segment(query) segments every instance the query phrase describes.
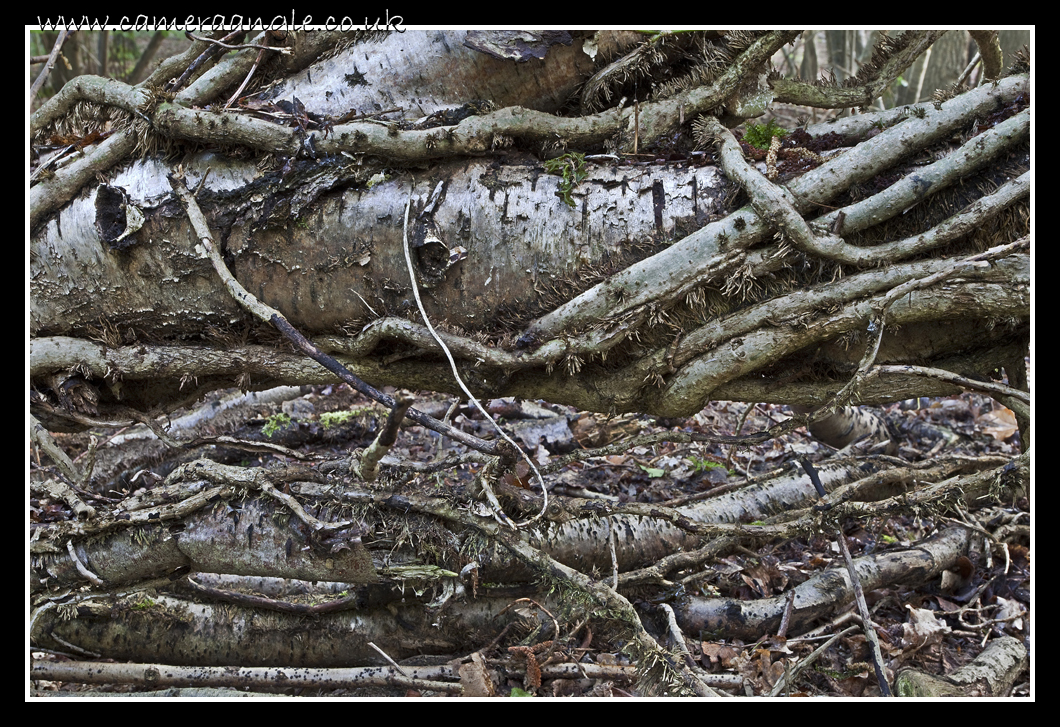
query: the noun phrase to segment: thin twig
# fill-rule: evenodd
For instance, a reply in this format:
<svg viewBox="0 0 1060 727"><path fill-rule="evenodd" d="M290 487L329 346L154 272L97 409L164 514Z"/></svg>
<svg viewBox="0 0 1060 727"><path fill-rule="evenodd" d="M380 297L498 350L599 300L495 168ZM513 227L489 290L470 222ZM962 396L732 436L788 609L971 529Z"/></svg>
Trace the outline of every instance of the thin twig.
<svg viewBox="0 0 1060 727"><path fill-rule="evenodd" d="M865 598L860 578L854 565L842 528L838 524L835 528L835 536L840 549L843 555L851 582L855 599L867 638L872 648L874 668L881 692L886 697L892 696L883 669L883 660L878 639ZM821 499L825 499L825 492L818 474L807 458L801 458L801 463L811 479Z"/></svg>
<svg viewBox="0 0 1060 727"><path fill-rule="evenodd" d="M548 491L542 476L533 461L497 423L465 384L459 373L454 357L433 326L422 303L411 257L408 236L408 222L412 199L412 187L410 186L409 198L405 210L403 241L404 253L412 289L417 306L427 328L446 356L450 364L453 376L463 392L481 413L501 435L523 458L537 478L543 494L543 505L538 514L527 520L517 524L517 526L524 526L534 522L543 516L548 506ZM493 495L486 478L480 479L487 495Z"/></svg>
<svg viewBox="0 0 1060 727"><path fill-rule="evenodd" d="M30 91L30 99L34 97L43 85L60 54L61 48L70 31L64 29L60 31L52 50L44 67L32 84Z"/></svg>
<svg viewBox="0 0 1060 727"><path fill-rule="evenodd" d="M219 42L211 39L196 38L201 42L207 42L207 48L191 63L188 66L179 78L171 79L166 85L165 90L170 93L174 93L184 85L195 71L207 61L211 58L220 54L222 49L217 44L235 37L246 32L238 29L227 34Z"/></svg>
<svg viewBox="0 0 1060 727"><path fill-rule="evenodd" d="M1021 390L995 382L974 380L942 369L904 364L906 365L879 365L874 368L874 372L896 374L910 374L937 379L951 383L970 391L978 391L990 396L1010 396L1026 403L1030 404L1030 394Z"/></svg>
<svg viewBox="0 0 1060 727"><path fill-rule="evenodd" d="M690 668L694 666L695 662L687 648L684 635L676 619L676 615L672 606L667 603L661 603L659 606L666 616L667 624L670 635L678 651Z"/></svg>
<svg viewBox="0 0 1060 727"><path fill-rule="evenodd" d="M402 676L409 677L409 674L387 654L373 642L368 642L368 645L384 657L383 658L402 674Z"/></svg>
<svg viewBox="0 0 1060 727"><path fill-rule="evenodd" d="M808 656L803 659L791 668L774 686L769 695L770 697L777 696L787 687L790 687L800 673L810 666L828 649L840 638L849 634L857 630L858 626L851 626L843 631L833 635L823 644L816 649Z"/></svg>
<svg viewBox="0 0 1060 727"><path fill-rule="evenodd" d="M83 486L86 479L84 475L54 440L49 431L31 414L30 419L30 429L31 441L39 446L58 466L63 475L74 485ZM77 511L79 502L85 514L91 517L95 515L95 510L81 501L79 497L71 489L67 496L72 495L72 500L67 498L67 503Z"/></svg>
<svg viewBox="0 0 1060 727"><path fill-rule="evenodd" d="M875 631L875 626L867 605L859 576L855 567L842 529L836 527L836 538L850 574L856 602L863 624L863 628L867 638L872 647L873 666L882 695L886 697L892 696L888 682L883 670L884 664L878 637Z"/></svg>
<svg viewBox="0 0 1060 727"><path fill-rule="evenodd" d="M604 519L608 532L608 539L612 565L612 581L611 588L617 590L618 586L619 571L616 550L616 540L611 518L609 515Z"/></svg>
<svg viewBox="0 0 1060 727"><path fill-rule="evenodd" d="M336 522L328 522L322 521L310 515L294 497L279 490L262 477L260 488L262 492L282 502L304 523L315 532L319 533L332 532L350 527L355 522L351 520Z"/></svg>
<svg viewBox="0 0 1060 727"><path fill-rule="evenodd" d="M385 456L396 441L397 434L400 424L413 401L411 397L400 394L397 398L397 406L388 413L386 424L362 455L360 464L357 470L358 475L365 481L372 481L378 476L378 466L381 459Z"/></svg>
<svg viewBox="0 0 1060 727"><path fill-rule="evenodd" d="M234 33L227 36L222 40L216 40L205 37L197 36L188 31L185 34L189 39L212 44L228 50L251 49L269 50L287 54L291 54L291 49L287 48L256 44L252 43L232 45L222 42L231 37Z"/></svg>
<svg viewBox="0 0 1060 727"><path fill-rule="evenodd" d="M779 628L777 634L778 639L786 639L788 629L793 611L795 593L794 590L790 590L787 595L785 607Z"/></svg>
<svg viewBox="0 0 1060 727"><path fill-rule="evenodd" d="M104 581L86 567L79 558L74 547L72 540L67 540L67 551L77 570L82 576L98 587L104 587Z"/></svg>
<svg viewBox="0 0 1060 727"><path fill-rule="evenodd" d="M265 54L264 48L258 52L255 60L247 74L238 88L226 102L223 107L227 109L237 100L253 76L260 64Z"/></svg>

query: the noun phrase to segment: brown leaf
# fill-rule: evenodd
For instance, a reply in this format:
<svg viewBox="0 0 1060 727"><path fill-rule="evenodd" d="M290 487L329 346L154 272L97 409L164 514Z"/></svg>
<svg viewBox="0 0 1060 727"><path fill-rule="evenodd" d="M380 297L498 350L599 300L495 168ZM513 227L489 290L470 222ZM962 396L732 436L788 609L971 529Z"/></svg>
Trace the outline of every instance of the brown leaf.
<svg viewBox="0 0 1060 727"><path fill-rule="evenodd" d="M496 696L496 690L482 657L479 653L472 653L472 663L462 664L459 669L460 682L463 688L463 697L491 697Z"/></svg>
<svg viewBox="0 0 1060 727"><path fill-rule="evenodd" d="M732 661L738 654L737 650L731 646L724 644L708 642L701 642L701 649L704 658L703 665L708 666L707 660L710 665L720 665L721 668L726 669L732 668Z"/></svg>
<svg viewBox="0 0 1060 727"><path fill-rule="evenodd" d="M977 422L984 432L999 441L1004 441L1017 432L1019 428L1014 413L1009 409L1003 406L998 409L985 413L978 417Z"/></svg>

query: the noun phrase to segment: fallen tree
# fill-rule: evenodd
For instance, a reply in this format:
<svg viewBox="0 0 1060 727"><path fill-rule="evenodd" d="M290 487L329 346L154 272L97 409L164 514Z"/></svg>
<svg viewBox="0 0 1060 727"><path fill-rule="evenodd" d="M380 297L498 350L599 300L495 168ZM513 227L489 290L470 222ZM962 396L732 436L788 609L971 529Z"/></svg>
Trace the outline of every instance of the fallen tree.
<svg viewBox="0 0 1060 727"><path fill-rule="evenodd" d="M662 432L652 441L754 444L808 424L824 439L867 416L852 406L980 390L1013 409L1029 442L1026 359L1030 320L1028 77L1018 72L933 103L863 113L783 134L768 125L759 151L729 131L774 103L813 103L819 108L866 106L939 35L919 31L879 40L875 57L846 88L779 78L767 62L798 33L532 35L413 33L290 35L280 53L261 46L210 58L215 42L200 39L137 86L83 76L70 82L30 119L38 157L31 197L31 402L34 441L57 462L58 474L41 471L37 485L77 513L68 521L34 523L31 588L37 600L32 633L37 645L141 661L317 667L373 663L379 639L392 658L475 650L468 636L490 632L514 597L558 590L565 623L549 626L545 608L519 617L526 629L553 629L552 642L574 636L588 617L619 625L649 688L713 690L679 643L670 654L648 633L627 589L691 574L731 547L839 528L843 518L945 508L961 498L1011 497L1029 480L1029 454L1014 460L950 458L911 470L892 460L837 462L695 506L644 508L547 497L547 479L565 464L638 446L632 439L535 464L510 436L471 431L383 386L454 393L469 399L541 399L590 411L686 419L716 399L793 404L796 417L755 435ZM71 461L48 434L142 423L171 448L266 449L284 462L303 457L293 448L208 432L189 440L166 432L157 419L220 388L255 390L342 382L392 411L376 445L314 467L246 468L202 460L163 469L156 486L106 506L86 504L94 470ZM476 461L475 479L456 499L413 492L387 466L416 466L383 458L404 418L442 434L459 454L417 466L437 470ZM758 603L753 618L724 598L670 609L680 627L754 639L781 623L783 604ZM340 582L347 594L315 606L204 583L201 574ZM944 534L929 566L898 561L895 571L933 579L976 546L964 531ZM792 628L803 629L854 595L805 583ZM494 681L477 667L461 681ZM401 601L407 583L425 600Z"/></svg>

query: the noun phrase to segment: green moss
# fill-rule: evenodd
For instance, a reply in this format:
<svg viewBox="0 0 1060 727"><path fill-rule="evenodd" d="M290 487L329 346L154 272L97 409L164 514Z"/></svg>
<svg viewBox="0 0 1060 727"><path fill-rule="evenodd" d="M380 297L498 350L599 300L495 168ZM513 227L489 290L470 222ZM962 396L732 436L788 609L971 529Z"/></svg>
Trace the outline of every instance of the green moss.
<svg viewBox="0 0 1060 727"><path fill-rule="evenodd" d="M346 423L357 415L354 411L336 411L334 412L325 412L320 414L319 421L326 430L333 426L339 426Z"/></svg>
<svg viewBox="0 0 1060 727"><path fill-rule="evenodd" d="M742 140L759 149L766 150L769 148L773 138L786 136L789 132L777 125L775 120L771 120L766 124L750 124Z"/></svg>
<svg viewBox="0 0 1060 727"><path fill-rule="evenodd" d="M262 430L262 434L267 437L271 437L275 433L285 428L291 424L291 419L289 415L283 413L270 416Z"/></svg>
<svg viewBox="0 0 1060 727"><path fill-rule="evenodd" d="M389 180L387 176L384 172L379 172L368 179L366 186L369 190L376 185L381 184Z"/></svg>
<svg viewBox="0 0 1060 727"><path fill-rule="evenodd" d="M730 475L734 475L735 473L724 465L707 459L701 459L692 455L689 459L694 467L694 472L698 472L707 471L713 469L721 469L725 471Z"/></svg>
<svg viewBox="0 0 1060 727"><path fill-rule="evenodd" d="M563 180L560 185L560 195L564 202L573 208L575 203L571 196L572 189L587 177L588 173L585 169L584 154L571 152L545 162L545 169L550 174L562 176Z"/></svg>
<svg viewBox="0 0 1060 727"><path fill-rule="evenodd" d="M368 406L363 407L359 407L344 411L324 412L319 415L319 423L326 429L347 424L352 420L364 416L377 415L381 415L381 411L378 407Z"/></svg>

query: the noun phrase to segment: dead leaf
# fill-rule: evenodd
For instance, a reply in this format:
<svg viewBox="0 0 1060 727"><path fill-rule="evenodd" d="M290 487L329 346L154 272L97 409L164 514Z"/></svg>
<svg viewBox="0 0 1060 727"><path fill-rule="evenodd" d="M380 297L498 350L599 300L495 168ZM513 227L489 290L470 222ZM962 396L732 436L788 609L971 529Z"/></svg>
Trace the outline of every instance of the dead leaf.
<svg viewBox="0 0 1060 727"><path fill-rule="evenodd" d="M476 652L471 655L472 663L462 664L459 669L460 682L463 688L463 697L496 697L496 690L481 654Z"/></svg>
<svg viewBox="0 0 1060 727"><path fill-rule="evenodd" d="M931 610L914 608L907 605L910 614L908 623L903 624L903 645L915 651L929 645L941 642L943 636L951 631L947 625L936 617Z"/></svg>
<svg viewBox="0 0 1060 727"><path fill-rule="evenodd" d="M731 646L724 644L708 642L701 642L701 651L704 658L703 666L707 667L709 662L710 665L718 664L721 668L726 669L732 668L732 662L739 652Z"/></svg>
<svg viewBox="0 0 1060 727"><path fill-rule="evenodd" d="M1022 615L1026 612L1023 604L1016 600L997 596L997 602L1000 608L996 616L997 619L1014 619L1007 625L1014 630L1023 630Z"/></svg>
<svg viewBox="0 0 1060 727"><path fill-rule="evenodd" d="M1015 434L1019 429L1014 413L1009 409L1003 406L998 409L985 413L978 417L977 422L984 432L999 441L1004 441Z"/></svg>

